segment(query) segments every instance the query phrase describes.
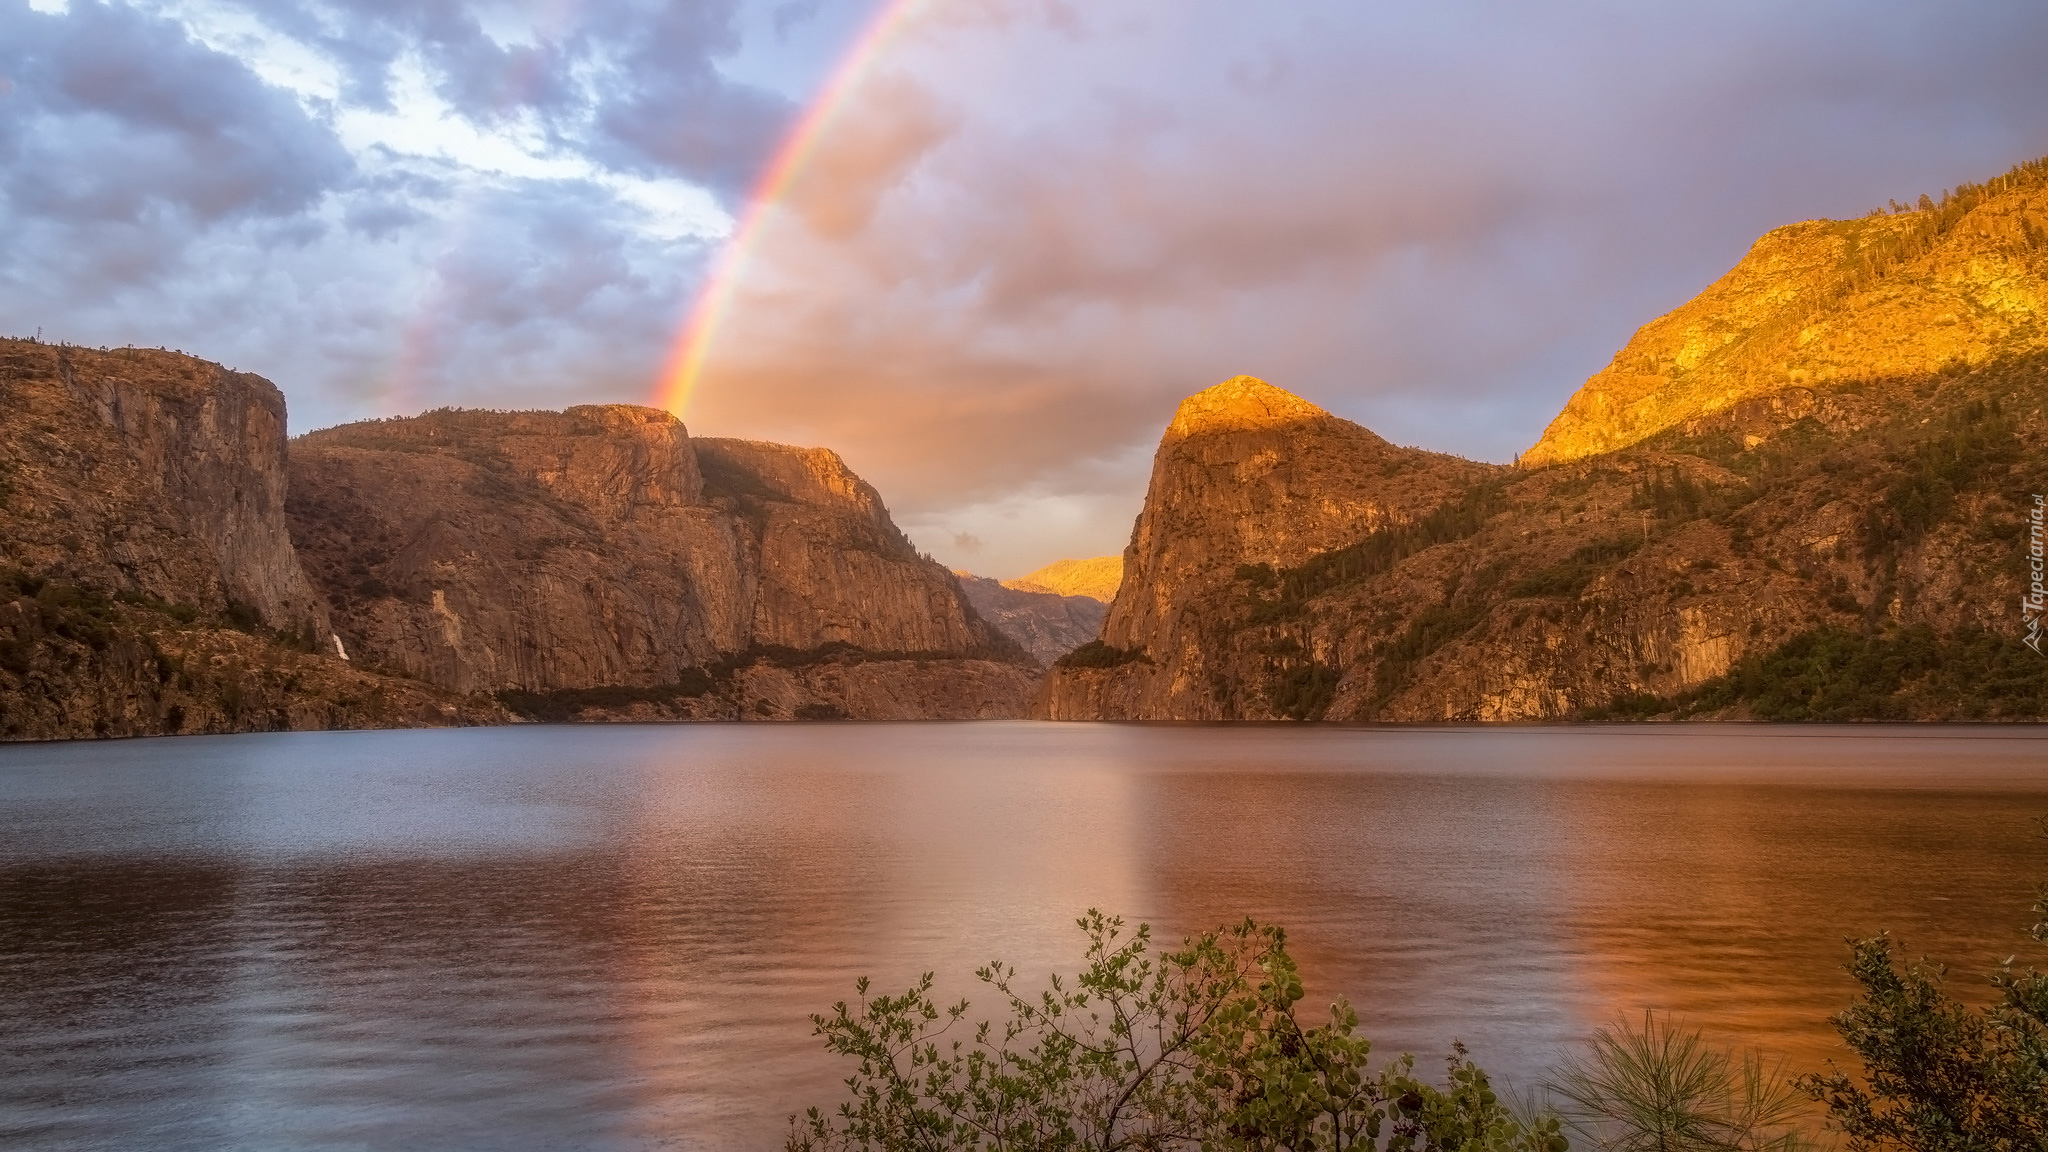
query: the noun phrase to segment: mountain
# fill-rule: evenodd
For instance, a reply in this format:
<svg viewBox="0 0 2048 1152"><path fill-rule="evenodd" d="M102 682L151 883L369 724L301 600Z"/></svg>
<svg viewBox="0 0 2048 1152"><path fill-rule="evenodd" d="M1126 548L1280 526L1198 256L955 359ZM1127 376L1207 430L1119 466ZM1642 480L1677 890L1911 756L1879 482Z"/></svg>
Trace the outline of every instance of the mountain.
<svg viewBox="0 0 2048 1152"><path fill-rule="evenodd" d="M1084 559L1061 559L1016 579L1001 582L1003 586L1017 591L1088 597L1106 605L1113 601L1123 577L1123 556L1118 554Z"/></svg>
<svg viewBox="0 0 2048 1152"><path fill-rule="evenodd" d="M1698 299L1645 328L1609 368L1592 378L1513 470L1396 448L1277 389L1240 378L1188 399L1166 432L1103 638L1062 658L1042 688L1033 714L1057 718L1267 718L1423 721L1700 716L1775 719L2048 719L2048 663L2028 642L2037 614L2022 609L2048 470L2048 361L2042 287L2048 268L2048 169L2037 163L1906 213L1780 229Z"/></svg>
<svg viewBox="0 0 2048 1152"><path fill-rule="evenodd" d="M960 585L979 615L1023 647L1039 664L1048 666L1072 650L1097 638L1108 607L1105 601L1082 595L1065 595L1023 586L1023 581L999 581L955 569Z"/></svg>
<svg viewBox="0 0 2048 1152"><path fill-rule="evenodd" d="M285 519L286 454L284 397L266 380L182 355L149 349L94 350L19 340L0 344L0 587L0 739L26 739L284 728L379 727L506 720L502 707L364 671L333 656L333 635L323 601L304 576Z"/></svg>
<svg viewBox="0 0 2048 1152"><path fill-rule="evenodd" d="M1146 499L1123 559L1123 581L1097 642L1063 657L1040 697L1040 712L1052 718L1136 718L1219 719L1257 713L1230 678L1239 661L1225 615L1211 609L1238 598L1239 573L1263 566L1265 572L1299 565L1379 530L1415 521L1501 468L1390 444L1371 432L1258 379L1238 376L1182 401L1158 448Z"/></svg>
<svg viewBox="0 0 2048 1152"><path fill-rule="evenodd" d="M1499 720L1691 717L1782 719L2048 719L2039 560L2048 488L2048 162L1901 211L1778 229L1698 298L1648 326L1580 390L1514 468L1401 447L1268 383L1240 376L1187 398L1166 430L1101 635L1059 656L1041 681L1031 656L974 608L976 597L1046 654L1086 627L1062 601L1072 633L1034 632L909 545L876 493L829 451L693 437L666 413L620 405L546 413L444 412L325 430L286 444L284 399L267 381L173 352L0 343L0 738L568 719L1007 716L1068 718Z"/></svg>
<svg viewBox="0 0 2048 1152"><path fill-rule="evenodd" d="M2048 247L2048 159L2027 163L1983 185L1962 185L1937 201L1922 196L1922 209L1841 221L1806 221L1762 236L1737 266L1684 306L1644 326L1606 368L1588 380L1520 461L1530 467L1569 461L1632 445L1685 422L1794 387L1823 391L1872 380L1917 376L2048 350L2048 283L2041 256Z"/></svg>
<svg viewBox="0 0 2048 1152"><path fill-rule="evenodd" d="M1041 672L1028 653L978 616L950 572L916 553L873 490L829 451L693 437L670 414L631 406L591 406L558 413L441 412L330 429L287 442L284 398L268 381L178 353L141 349L94 350L5 339L0 347L0 715L0 738L13 739L582 719L966 718L1022 715Z"/></svg>
<svg viewBox="0 0 2048 1152"><path fill-rule="evenodd" d="M546 412L441 411L325 429L293 441L288 512L300 553L342 640L357 659L458 693L495 692L533 716L610 715L687 718L777 717L950 718L1022 714L1037 674L1017 645L980 618L950 573L918 552L894 525L879 495L829 450L692 437L670 413L622 404Z"/></svg>

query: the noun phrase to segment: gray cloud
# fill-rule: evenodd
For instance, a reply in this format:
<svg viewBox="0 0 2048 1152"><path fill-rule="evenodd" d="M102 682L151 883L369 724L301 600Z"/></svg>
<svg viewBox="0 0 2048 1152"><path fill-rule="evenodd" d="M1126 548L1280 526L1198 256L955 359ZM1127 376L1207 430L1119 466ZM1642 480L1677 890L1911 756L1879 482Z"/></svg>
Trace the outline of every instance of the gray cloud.
<svg viewBox="0 0 2048 1152"><path fill-rule="evenodd" d="M342 0L314 3L307 0L275 0L255 9L263 22L296 41L312 47L341 67L345 80L342 98L346 103L389 109L392 105L392 67L405 56L416 55L434 72L439 93L468 116L487 120L523 109L576 117L587 98L571 74L589 49L574 27L538 30L555 35L537 44L501 44L488 33L474 4L461 0Z"/></svg>
<svg viewBox="0 0 2048 1152"><path fill-rule="evenodd" d="M539 116L562 146L589 151L615 165L671 175L711 188L730 206L739 203L795 111L786 98L725 78L714 61L738 48L735 0L654 4L601 0L576 6L574 23L533 29L542 42L504 44L494 38L472 0L344 0L317 3L299 2L264 7L264 19L347 66L349 100L370 107L391 108L393 67L409 54L417 55L434 72L438 94L466 116L485 123L528 112Z"/></svg>
<svg viewBox="0 0 2048 1152"><path fill-rule="evenodd" d="M275 377L288 391L297 428L445 403L538 405L645 399L712 249L717 199L734 207L789 111L785 100L721 78L714 60L734 47L732 2L481 6L449 0L282 0L247 6L75 2L59 15L0 0L0 313L7 329L84 342L177 346ZM363 114L385 118L367 129L391 140L362 144ZM687 207L692 186L706 194L701 211ZM420 79L439 106L420 108Z"/></svg>
<svg viewBox="0 0 2048 1152"><path fill-rule="evenodd" d="M727 81L711 61L712 56L738 47L731 29L737 4L667 5L650 13L624 8L595 23L592 35L605 37L614 47L610 54L618 69L597 110L597 125L627 155L719 190L732 204L748 190L757 171L776 148L796 110L780 96Z"/></svg>
<svg viewBox="0 0 2048 1152"><path fill-rule="evenodd" d="M0 72L12 81L0 125L0 175L11 214L76 222L142 224L154 216L186 224L204 224L242 215L284 215L305 210L351 175L352 163L327 127L314 121L286 94L266 85L239 61L198 45L178 24L121 7L81 1L62 17L36 13L19 4L0 7Z"/></svg>

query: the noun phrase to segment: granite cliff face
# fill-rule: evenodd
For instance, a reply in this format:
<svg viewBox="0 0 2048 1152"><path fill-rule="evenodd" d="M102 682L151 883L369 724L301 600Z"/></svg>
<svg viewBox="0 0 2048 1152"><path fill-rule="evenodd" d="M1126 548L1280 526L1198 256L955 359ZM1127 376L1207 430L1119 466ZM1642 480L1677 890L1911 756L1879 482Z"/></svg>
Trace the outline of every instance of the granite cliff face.
<svg viewBox="0 0 2048 1152"><path fill-rule="evenodd" d="M672 415L633 406L592 406L561 413L443 413L329 429L286 445L284 399L269 382L175 353L134 349L107 352L0 340L0 650L0 739L509 722L516 712L538 719L754 719L999 717L1022 715L1040 673L1028 655L977 615L951 574L913 550L874 491L829 451L690 437Z"/></svg>
<svg viewBox="0 0 2048 1152"><path fill-rule="evenodd" d="M1688 421L1796 387L1823 392L1843 385L1971 367L2048 348L2048 262L2048 161L2035 161L1981 186L1963 186L1918 210L1845 221L1811 221L1780 228L1760 238L1739 264L1688 304L1644 326L1607 367L1586 382L1520 462L1529 466L1562 463L1625 447Z"/></svg>
<svg viewBox="0 0 2048 1152"><path fill-rule="evenodd" d="M1097 639L1108 607L1105 601L1083 595L1066 595L1019 586L1019 581L1001 581L954 570L962 588L980 616L1022 646L1040 665L1047 666L1077 647Z"/></svg>
<svg viewBox="0 0 2048 1152"><path fill-rule="evenodd" d="M1242 568L1294 566L1381 529L1414 521L1500 468L1398 446L1263 381L1239 376L1184 400L1162 438L1143 510L1124 555L1122 584L1097 645L1077 650L1048 678L1037 712L1051 718L1221 719L1245 714L1243 702L1230 686L1234 659L1218 647L1220 621L1203 606L1230 593Z"/></svg>
<svg viewBox="0 0 2048 1152"><path fill-rule="evenodd" d="M1273 718L1422 721L1716 716L1773 719L2048 719L2048 662L2038 653L2040 610L2027 605L2048 477L2048 364L2040 287L2048 270L2047 167L2038 164L1915 213L1781 229L1696 302L1645 328L1615 364L1592 380L1513 471L1401 450L1277 391L1241 379L1191 398L1166 433L1102 641L1064 656L1048 677L1034 714L1055 718Z"/></svg>
<svg viewBox="0 0 2048 1152"><path fill-rule="evenodd" d="M6 529L0 540L8 564L115 591L132 591L216 613L240 605L271 627L286 631L323 630L325 619L318 598L302 574L284 522L285 412L283 397L267 380L175 354L136 348L107 352L0 340L0 386L6 389Z"/></svg>
<svg viewBox="0 0 2048 1152"><path fill-rule="evenodd" d="M308 567L352 656L456 692L516 692L526 708L554 718L606 713L695 717L1018 715L1036 678L1017 647L979 618L948 571L920 555L894 526L878 494L828 450L690 437L674 416L652 409L614 405L519 413L448 411L328 429L294 441L289 514ZM955 680L915 674L935 661L962 665Z"/></svg>
<svg viewBox="0 0 2048 1152"><path fill-rule="evenodd" d="M142 349L105 351L0 340L0 525L0 737L15 739L283 728L443 723L504 717L497 707L362 673L335 658L325 607L302 573L285 521L286 450L284 398L267 380L173 353Z"/></svg>

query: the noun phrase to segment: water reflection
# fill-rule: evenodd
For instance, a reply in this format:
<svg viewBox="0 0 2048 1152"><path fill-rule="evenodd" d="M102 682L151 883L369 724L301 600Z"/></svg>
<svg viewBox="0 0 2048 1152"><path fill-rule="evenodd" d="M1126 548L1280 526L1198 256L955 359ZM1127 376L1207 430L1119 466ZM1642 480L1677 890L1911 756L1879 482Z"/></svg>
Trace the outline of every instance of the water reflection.
<svg viewBox="0 0 2048 1152"><path fill-rule="evenodd" d="M1156 922L1169 937L1249 913L1287 925L1315 996L1349 993L1382 1050L1437 1055L1458 1036L1491 1067L1526 1082L1565 1044L1618 1011L1661 1006L1811 1067L1835 1051L1824 1017L1847 999L1841 938L1885 927L1972 975L2016 947L2033 880L2048 871L2027 819L2048 809L2048 739L2006 732L1541 731L1443 732L1001 725L674 727L294 735L0 748L0 1145L26 1148L773 1147L788 1111L834 1097L840 1071L815 1053L807 1015L846 995L860 972L899 987L929 967L957 979L994 954L1032 973L1073 962L1072 916L1092 904Z"/></svg>

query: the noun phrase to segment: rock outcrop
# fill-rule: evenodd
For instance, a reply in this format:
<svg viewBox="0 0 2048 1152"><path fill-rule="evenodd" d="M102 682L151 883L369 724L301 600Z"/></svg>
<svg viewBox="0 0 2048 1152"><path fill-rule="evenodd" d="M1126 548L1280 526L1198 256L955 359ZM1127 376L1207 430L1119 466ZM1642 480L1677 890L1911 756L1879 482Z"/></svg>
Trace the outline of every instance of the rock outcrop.
<svg viewBox="0 0 2048 1152"><path fill-rule="evenodd" d="M1114 600L1123 576L1123 555L1117 554L1083 559L1061 559L1018 578L1001 582L1004 587L1017 591L1047 593L1068 597L1079 596L1094 599L1106 606Z"/></svg>
<svg viewBox="0 0 2048 1152"><path fill-rule="evenodd" d="M2048 349L2048 283L2040 256L2048 247L2048 162L2036 161L1981 186L1963 186L1920 209L1847 221L1810 221L1778 229L1760 238L1739 264L1688 304L1642 327L1607 367L1586 382L1521 461L1530 466L1567 462L1622 448L1697 418L1794 388L1824 391L1846 385L1985 365L1993 360Z"/></svg>
<svg viewBox="0 0 2048 1152"><path fill-rule="evenodd" d="M1106 601L1083 595L1065 595L1033 588L1020 588L1018 581L999 581L955 569L962 588L980 616L1022 646L1039 664L1047 666L1077 647L1097 639L1108 608Z"/></svg>
<svg viewBox="0 0 2048 1152"><path fill-rule="evenodd" d="M0 345L0 529L0 738L20 739L305 727L385 726L507 719L497 706L367 674L334 657L325 606L302 572L283 515L287 476L284 397L268 381L175 353L129 348L105 351L5 339Z"/></svg>
<svg viewBox="0 0 2048 1152"><path fill-rule="evenodd" d="M234 605L270 627L289 632L324 632L324 610L301 570L285 524L285 405L281 393L267 380L173 353L142 349L95 350L0 340L0 387L6 388L6 499L0 563L115 592L128 591L219 613Z"/></svg>
<svg viewBox="0 0 2048 1152"><path fill-rule="evenodd" d="M1027 657L977 615L948 571L918 553L892 522L878 494L828 450L691 437L672 414L613 404L550 412L444 411L328 429L294 441L289 513L309 571L327 600L335 629L356 659L460 693L511 691L594 715L610 707L680 716L878 715L945 717L1022 713L1036 679ZM934 661L973 664L956 693L942 676L913 675ZM789 672L772 692L747 687L745 672L758 666ZM857 686L890 676L892 667L905 677L896 695ZM606 697L596 689L637 689L638 695Z"/></svg>
<svg viewBox="0 0 2048 1152"><path fill-rule="evenodd" d="M1227 685L1232 662L1216 649L1215 621L1201 606L1229 592L1246 566L1285 568L1350 543L1377 530L1417 520L1500 468L1395 445L1262 380L1239 376L1186 399L1160 441L1146 500L1123 560L1123 581L1096 648L1080 650L1049 678L1037 710L1050 718L1222 719L1243 713ZM1098 669L1071 666L1075 658L1121 661Z"/></svg>

